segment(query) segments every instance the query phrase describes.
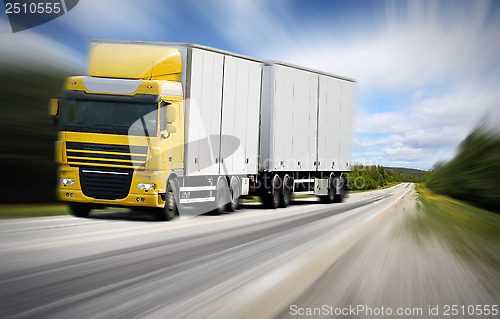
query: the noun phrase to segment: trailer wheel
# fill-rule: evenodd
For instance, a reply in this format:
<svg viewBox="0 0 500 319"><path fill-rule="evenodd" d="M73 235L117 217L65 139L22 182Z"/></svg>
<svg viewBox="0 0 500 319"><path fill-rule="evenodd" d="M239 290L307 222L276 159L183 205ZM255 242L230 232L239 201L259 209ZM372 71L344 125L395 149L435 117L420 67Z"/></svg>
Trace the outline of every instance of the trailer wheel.
<svg viewBox="0 0 500 319"><path fill-rule="evenodd" d="M267 208L274 209L275 209L279 206L280 202L281 193L282 187L282 182L281 178L277 175L274 175L271 184L263 198L264 204Z"/></svg>
<svg viewBox="0 0 500 319"><path fill-rule="evenodd" d="M334 201L334 202L338 203L343 202L345 195L345 182L343 178L344 177L335 177L334 179L333 188L335 192ZM338 194L337 192L338 189Z"/></svg>
<svg viewBox="0 0 500 319"><path fill-rule="evenodd" d="M82 217L80 218L88 217L91 211L91 209L88 205L77 203L71 203L70 206L71 213L76 217Z"/></svg>
<svg viewBox="0 0 500 319"><path fill-rule="evenodd" d="M239 181L237 177L233 177L230 184L229 191L229 202L226 204L225 209L228 212L233 212L237 209L239 209L240 203L240 195Z"/></svg>
<svg viewBox="0 0 500 319"><path fill-rule="evenodd" d="M174 181L170 180L168 183L165 196L165 204L164 208L158 208L156 215L157 219L161 221L168 221L174 218L178 212L175 197L176 199L176 193L177 189Z"/></svg>
<svg viewBox="0 0 500 319"><path fill-rule="evenodd" d="M329 183L328 194L325 196L320 196L320 200L324 203L333 203L335 200L335 191L336 193L335 186L335 179L332 175L329 179Z"/></svg>
<svg viewBox="0 0 500 319"><path fill-rule="evenodd" d="M285 208L290 204L291 198L292 188L292 184L291 186L292 180L289 176L290 175L285 175L283 179L282 187L280 197L280 202L279 206L283 208Z"/></svg>

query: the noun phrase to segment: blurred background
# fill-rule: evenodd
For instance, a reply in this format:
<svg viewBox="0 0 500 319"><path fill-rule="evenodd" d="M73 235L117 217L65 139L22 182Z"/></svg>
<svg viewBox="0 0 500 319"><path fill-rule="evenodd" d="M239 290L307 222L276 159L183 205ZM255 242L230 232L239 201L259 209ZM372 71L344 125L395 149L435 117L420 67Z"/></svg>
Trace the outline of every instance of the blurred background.
<svg viewBox="0 0 500 319"><path fill-rule="evenodd" d="M72 10L53 20L28 30L13 33L4 9L0 14L0 172L2 179L0 186L0 203L54 202L56 167L53 163L53 144L57 132L48 123L47 107L48 99L59 95L65 76L86 74L87 42L88 38L157 41L188 42L206 45L262 59L279 60L353 78L358 81L353 160L359 164L412 168L424 170L441 167L464 149L472 151L470 145L485 145L474 149L466 168L486 167L485 179L477 183L487 197L497 197L499 175L497 155L491 155L488 161L477 161L483 151L498 150L498 134L492 129L481 139L476 133L459 147L460 143L479 126L494 127L500 123L500 94L498 88L500 77L500 3L496 1L385 1L304 1L300 0L252 1L213 0L205 1L150 1L86 0L78 3ZM464 170L455 165L453 169L444 170L428 184L436 189L445 187L436 181ZM461 196L472 193L463 186ZM391 176L389 180L396 181L399 177Z"/></svg>

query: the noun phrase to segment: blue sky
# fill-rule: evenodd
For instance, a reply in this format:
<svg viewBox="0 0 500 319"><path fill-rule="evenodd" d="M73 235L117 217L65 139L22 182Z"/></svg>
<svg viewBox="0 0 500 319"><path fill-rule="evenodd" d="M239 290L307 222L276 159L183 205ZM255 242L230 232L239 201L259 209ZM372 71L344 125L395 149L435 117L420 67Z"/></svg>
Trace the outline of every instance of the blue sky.
<svg viewBox="0 0 500 319"><path fill-rule="evenodd" d="M21 66L31 63L71 69L84 74L88 38L188 42L202 44L263 59L279 60L346 76L357 80L357 104L354 130L353 159L358 163L400 166L428 169L438 160L450 158L461 140L483 119L500 124L500 1L296 1L275 0L241 1L235 0L175 1L147 0L140 1L108 0L81 0L75 8L57 19L32 29L12 34L4 10L0 16L0 60Z"/></svg>

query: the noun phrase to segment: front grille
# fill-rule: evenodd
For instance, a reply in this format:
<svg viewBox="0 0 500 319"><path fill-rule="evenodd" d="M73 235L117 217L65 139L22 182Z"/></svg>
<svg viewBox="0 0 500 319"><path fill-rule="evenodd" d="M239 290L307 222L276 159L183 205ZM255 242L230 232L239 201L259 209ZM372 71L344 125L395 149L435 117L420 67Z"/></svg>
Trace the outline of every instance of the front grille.
<svg viewBox="0 0 500 319"><path fill-rule="evenodd" d="M93 168L87 168L81 167L79 172L82 191L84 195L97 199L101 199L112 200L125 198L128 194L131 183L133 171L132 169L121 169Z"/></svg>
<svg viewBox="0 0 500 319"><path fill-rule="evenodd" d="M66 142L66 153L69 166L98 166L107 167L130 168L140 169L145 167L148 147L147 146L107 144L74 142Z"/></svg>

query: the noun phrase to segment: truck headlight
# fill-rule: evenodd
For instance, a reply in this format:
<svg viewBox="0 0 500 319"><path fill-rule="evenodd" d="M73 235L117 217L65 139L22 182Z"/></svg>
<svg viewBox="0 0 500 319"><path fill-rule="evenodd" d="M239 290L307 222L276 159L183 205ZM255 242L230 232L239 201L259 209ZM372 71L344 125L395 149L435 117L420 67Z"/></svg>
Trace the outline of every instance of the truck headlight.
<svg viewBox="0 0 500 319"><path fill-rule="evenodd" d="M61 178L60 181L61 184L69 185L73 185L74 184L74 180L70 178Z"/></svg>
<svg viewBox="0 0 500 319"><path fill-rule="evenodd" d="M137 186L137 189L150 190L154 190L155 188L155 184L141 183L140 182Z"/></svg>

